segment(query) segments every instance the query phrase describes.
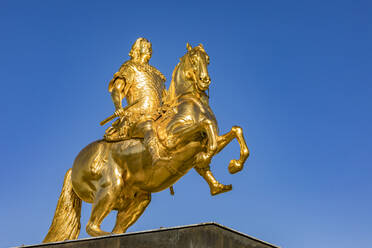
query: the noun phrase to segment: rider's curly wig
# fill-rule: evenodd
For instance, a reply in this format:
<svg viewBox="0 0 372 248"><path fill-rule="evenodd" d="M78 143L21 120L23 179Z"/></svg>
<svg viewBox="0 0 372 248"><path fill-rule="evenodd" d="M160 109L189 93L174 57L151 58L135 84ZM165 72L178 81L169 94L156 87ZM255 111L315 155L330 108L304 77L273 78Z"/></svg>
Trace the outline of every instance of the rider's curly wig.
<svg viewBox="0 0 372 248"><path fill-rule="evenodd" d="M151 43L146 39L141 37L137 39L133 45L129 54L129 55L133 60L133 58L137 58L141 53L141 48L144 46L148 46L146 47L151 48Z"/></svg>

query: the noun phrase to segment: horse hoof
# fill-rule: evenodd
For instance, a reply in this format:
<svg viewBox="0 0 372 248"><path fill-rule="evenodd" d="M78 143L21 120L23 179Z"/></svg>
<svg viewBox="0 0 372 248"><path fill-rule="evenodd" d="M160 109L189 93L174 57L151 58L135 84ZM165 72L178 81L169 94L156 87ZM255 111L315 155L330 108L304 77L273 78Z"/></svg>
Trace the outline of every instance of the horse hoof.
<svg viewBox="0 0 372 248"><path fill-rule="evenodd" d="M110 235L113 233L106 232L100 229L100 227L95 225L88 224L86 228L86 231L89 235L94 237L106 235Z"/></svg>
<svg viewBox="0 0 372 248"><path fill-rule="evenodd" d="M228 168L229 172L232 174L234 174L242 170L243 167L241 163L240 163L236 160L231 160L229 165Z"/></svg>
<svg viewBox="0 0 372 248"><path fill-rule="evenodd" d="M211 195L213 196L218 194L227 192L231 190L232 190L232 186L231 184L227 185L219 184L218 185L213 187L212 189L211 187Z"/></svg>

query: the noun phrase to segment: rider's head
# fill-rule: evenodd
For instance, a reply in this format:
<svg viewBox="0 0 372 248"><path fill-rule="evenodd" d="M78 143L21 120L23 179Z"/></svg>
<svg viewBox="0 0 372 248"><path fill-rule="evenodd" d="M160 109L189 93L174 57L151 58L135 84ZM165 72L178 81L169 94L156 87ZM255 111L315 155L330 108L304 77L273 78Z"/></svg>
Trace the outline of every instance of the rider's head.
<svg viewBox="0 0 372 248"><path fill-rule="evenodd" d="M134 61L142 63L148 63L151 57L152 53L152 48L151 44L147 39L143 38L138 38L135 43L134 43L130 52L129 55Z"/></svg>

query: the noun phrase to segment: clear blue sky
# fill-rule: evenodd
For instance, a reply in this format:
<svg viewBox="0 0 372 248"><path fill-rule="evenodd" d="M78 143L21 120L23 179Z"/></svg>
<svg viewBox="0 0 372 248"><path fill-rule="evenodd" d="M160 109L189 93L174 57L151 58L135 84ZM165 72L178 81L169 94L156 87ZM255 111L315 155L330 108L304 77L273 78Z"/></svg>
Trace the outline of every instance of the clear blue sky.
<svg viewBox="0 0 372 248"><path fill-rule="evenodd" d="M153 43L153 56L150 63L164 73L169 82L175 65L186 50L186 42L196 45L202 42L211 59L209 70L212 81L210 91L212 107L218 120L221 132L226 132L234 125L242 125L251 154L242 173L230 175L227 170L228 161L238 156L238 144L234 142L212 161L212 170L222 183L233 183L233 191L212 198L206 183L193 171L176 183L174 198L166 191L155 194L145 213L129 231L134 231L214 221L269 242L288 248L368 247L372 242L372 75L372 5L370 1L184 1L18 1L2 0L0 4L0 81L1 135L0 144L2 177L0 181L0 247L38 243L42 240L50 225L62 184L64 173L69 168L78 152L87 144L102 137L104 130L98 123L114 111L107 86L112 75L127 58L130 46L141 35ZM80 237L87 237L85 226L89 217L90 205L84 204L82 214L82 231ZM104 221L103 228L109 231L113 227L114 217L113 213Z"/></svg>

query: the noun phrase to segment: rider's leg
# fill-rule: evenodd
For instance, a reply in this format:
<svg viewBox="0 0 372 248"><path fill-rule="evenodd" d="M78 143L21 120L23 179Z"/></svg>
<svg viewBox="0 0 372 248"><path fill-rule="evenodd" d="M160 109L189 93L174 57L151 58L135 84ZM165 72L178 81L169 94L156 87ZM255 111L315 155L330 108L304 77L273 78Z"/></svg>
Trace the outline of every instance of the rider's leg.
<svg viewBox="0 0 372 248"><path fill-rule="evenodd" d="M210 188L210 191L211 195L215 195L229 191L232 189L232 185L224 185L218 182L215 178L210 170L209 164L208 166L202 167L194 167L197 172L203 177L208 184Z"/></svg>
<svg viewBox="0 0 372 248"><path fill-rule="evenodd" d="M144 144L150 153L152 157L153 165L157 162L161 160L165 161L169 161L171 159L165 156L160 156L160 153L159 142L155 132L154 131L153 125L154 121L153 120L149 120L141 124L141 128L143 132L144 138Z"/></svg>
<svg viewBox="0 0 372 248"><path fill-rule="evenodd" d="M110 170L106 171L100 184L101 187L97 193L96 193L94 201L92 205L92 209L91 216L87 224L86 229L87 233L92 236L98 236L110 234L102 230L101 230L100 226L104 218L112 211L115 206L116 200L119 199L120 195L123 185L122 177L115 172L114 167Z"/></svg>
<svg viewBox="0 0 372 248"><path fill-rule="evenodd" d="M118 211L116 223L112 233L114 233L118 234L126 232L126 231L142 214L150 202L151 200L151 194L146 192L139 192L134 195L136 196L131 200L131 201L125 208Z"/></svg>

